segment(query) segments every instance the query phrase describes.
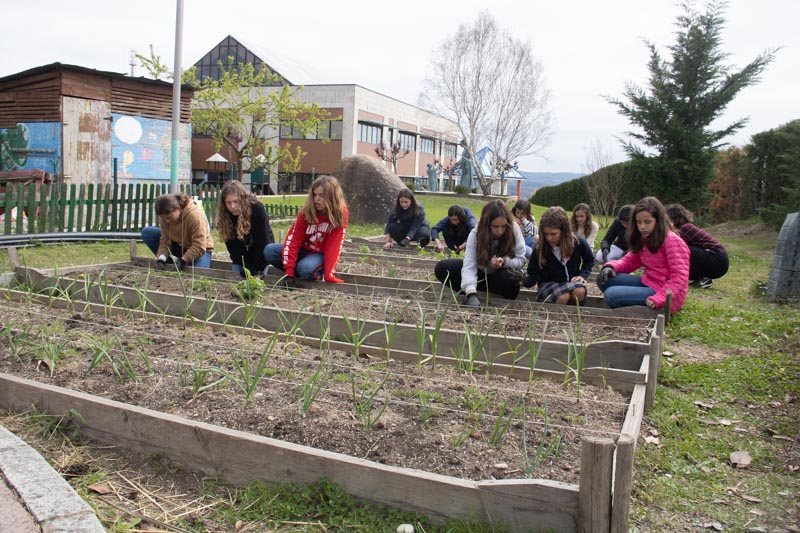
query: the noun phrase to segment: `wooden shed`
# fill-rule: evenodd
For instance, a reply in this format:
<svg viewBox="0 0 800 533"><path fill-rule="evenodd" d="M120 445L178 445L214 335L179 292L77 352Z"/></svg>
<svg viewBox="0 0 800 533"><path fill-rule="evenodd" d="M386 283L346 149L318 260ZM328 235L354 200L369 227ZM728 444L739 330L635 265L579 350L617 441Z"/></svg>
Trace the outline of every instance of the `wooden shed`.
<svg viewBox="0 0 800 533"><path fill-rule="evenodd" d="M51 174L55 180L73 183L111 183L113 179L113 160L117 160L118 179L120 183L162 183L170 180L172 83L58 63L54 63L0 78L0 171L40 169ZM183 85L181 95L179 182L189 181L191 167L191 101L194 90Z"/></svg>

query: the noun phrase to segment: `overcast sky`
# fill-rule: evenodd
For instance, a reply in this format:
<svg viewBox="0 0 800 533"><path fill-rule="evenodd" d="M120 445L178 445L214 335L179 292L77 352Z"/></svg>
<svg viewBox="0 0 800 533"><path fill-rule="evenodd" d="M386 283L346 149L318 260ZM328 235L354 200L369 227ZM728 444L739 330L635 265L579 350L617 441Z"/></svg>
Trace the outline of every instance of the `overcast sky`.
<svg viewBox="0 0 800 533"><path fill-rule="evenodd" d="M617 139L631 127L602 96L621 96L627 82L646 86L648 53L642 39L655 43L666 56L666 47L674 43L675 19L682 12L679 3L668 0L523 0L407 0L398 2L309 0L291 1L185 0L182 68L192 65L228 34L315 68L327 82L355 84L415 105L423 78L429 75L430 54L462 23L475 21L479 12L486 8L503 28L531 43L535 56L541 59L551 96L550 106L557 123L553 143L540 155L523 158L520 168L527 171L578 172L585 170L586 148L598 139L616 162L624 159ZM167 0L110 1L106 0L42 0L23 2L3 0L3 29L0 77L55 62L129 74L130 49L148 55L150 43L170 68L174 62L176 2ZM751 135L800 118L800 31L800 0L732 0L727 8L723 50L729 53L728 64L741 68L766 49L783 47L759 84L743 90L725 112L720 126L749 115L749 126L728 141L735 146L748 143ZM695 2L696 9L704 10L703 2Z"/></svg>

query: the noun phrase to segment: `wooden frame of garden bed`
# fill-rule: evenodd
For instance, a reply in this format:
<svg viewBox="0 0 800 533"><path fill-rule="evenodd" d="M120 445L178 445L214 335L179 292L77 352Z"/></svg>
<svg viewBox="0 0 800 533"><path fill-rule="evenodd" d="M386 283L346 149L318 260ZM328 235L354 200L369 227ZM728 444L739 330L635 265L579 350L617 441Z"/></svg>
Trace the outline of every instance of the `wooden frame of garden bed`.
<svg viewBox="0 0 800 533"><path fill-rule="evenodd" d="M655 391L655 374L661 349L660 336L654 333L649 344L617 343L621 349L620 361L639 359L636 371L606 368L585 369L585 382L604 382L631 396L628 410L617 441L606 438L585 437L582 442L582 464L580 485L529 479L475 482L408 469L399 468L195 422L0 374L0 406L22 411L33 404L51 414L62 416L74 408L84 417L83 430L92 439L149 453L161 452L192 469L219 474L232 483L288 481L302 484L325 478L342 486L349 494L430 516L438 521L447 517L471 518L508 526L515 531L530 531L532 527L562 531L626 531L635 444L643 416ZM182 314L187 310L201 312L205 303L193 298L188 305L184 297L151 292L149 298L158 299L158 307ZM17 275L44 288L67 280L54 280L42 272L20 269ZM130 313L139 301L131 289L116 287L129 308L117 308L115 312ZM490 370L527 375L529 370L496 361ZM537 365L536 376L563 379L565 372ZM417 362L417 353L392 348L391 357ZM275 331L280 324L274 315L270 320L259 318L259 326ZM40 295L47 302L66 307L81 304ZM84 302L102 313L110 309L107 305ZM563 344L550 341L547 350L564 350ZM370 352L388 355L385 347L370 346ZM655 330L663 332L663 317L658 318ZM259 317L269 315L268 308L260 308ZM441 355L436 361L456 364ZM234 302L217 302L221 305L242 306ZM545 363L549 358L543 353L539 360ZM265 456L265 462L252 459ZM81 266L70 271L85 270Z"/></svg>
<svg viewBox="0 0 800 533"><path fill-rule="evenodd" d="M646 405L648 409L653 403L656 381L640 373L641 358L646 354L650 361L648 374L656 377L662 349L663 317L655 319L648 343L608 340L593 342L586 348L583 376L585 382L595 384L607 384L624 393L629 393L634 385L647 383ZM408 362L419 362L420 358L435 359L435 363L459 366L459 357L445 354L458 354L466 341L466 333L455 330L427 328L426 339L430 335L436 335L438 349L436 354L419 350L417 326L397 323L395 327L396 336L391 346L381 343L382 335L374 335L361 347L374 353ZM303 322L301 341L318 344L322 335L322 325L317 313L298 311L281 311L274 307L256 306L251 310L238 301L215 300L214 304L216 313L227 318L224 324L249 327L272 332L282 332L285 321L296 323ZM207 299L149 290L143 310L140 294L132 288L108 285L108 289L115 290L121 307L180 317L192 316L199 322L210 322L206 318L209 313ZM511 375L524 380L531 372L525 361L514 362L514 356L508 348L523 345L524 338L486 334L480 337L483 352L493 356L490 360L485 357L474 361L477 366L489 367L489 371ZM70 290L74 300L86 294L85 281L78 279L66 279L59 276L86 271L86 267L74 267L56 272L22 268L17 269L18 279L34 285L39 291L58 286L61 291ZM543 340L535 368L535 374L549 374L563 377L564 369L568 367L567 354L569 347L565 341ZM326 322L330 340L347 337L350 328L343 316L330 316ZM366 331L384 330L386 322L361 318ZM103 304L103 297L98 286L89 289L89 303ZM91 268L103 268L102 264Z"/></svg>

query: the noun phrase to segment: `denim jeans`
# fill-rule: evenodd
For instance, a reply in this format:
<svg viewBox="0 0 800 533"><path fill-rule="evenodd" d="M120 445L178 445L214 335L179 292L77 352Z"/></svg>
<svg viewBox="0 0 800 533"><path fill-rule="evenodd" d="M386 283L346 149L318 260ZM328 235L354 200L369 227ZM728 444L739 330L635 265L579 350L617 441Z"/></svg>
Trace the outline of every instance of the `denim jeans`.
<svg viewBox="0 0 800 533"><path fill-rule="evenodd" d="M298 259L295 268L295 276L309 280L320 280L323 276L323 269L324 255L320 253L311 252L301 247L298 253ZM283 271L282 255L283 243L273 243L267 245L264 251L264 256L268 264L277 268Z"/></svg>
<svg viewBox="0 0 800 533"><path fill-rule="evenodd" d="M242 266L237 264L232 264L231 269L234 272L241 274L243 274L244 270ZM263 275L267 275L270 267L269 263L264 269L262 273ZM251 272L251 275L255 275L256 273Z"/></svg>
<svg viewBox="0 0 800 533"><path fill-rule="evenodd" d="M618 274L614 277L609 279L605 285L600 285L601 290L603 291L605 300L610 308L616 308L630 306L645 306L647 298L655 294L654 290L642 284L640 276L628 274Z"/></svg>
<svg viewBox="0 0 800 533"><path fill-rule="evenodd" d="M161 231L160 227L154 226L147 226L142 229L142 239L144 243L152 252L155 256L157 254L161 235ZM193 261L189 264L197 268L210 268L212 253L206 250L206 253ZM183 251L179 243L171 242L170 251L171 255L178 257L183 256Z"/></svg>

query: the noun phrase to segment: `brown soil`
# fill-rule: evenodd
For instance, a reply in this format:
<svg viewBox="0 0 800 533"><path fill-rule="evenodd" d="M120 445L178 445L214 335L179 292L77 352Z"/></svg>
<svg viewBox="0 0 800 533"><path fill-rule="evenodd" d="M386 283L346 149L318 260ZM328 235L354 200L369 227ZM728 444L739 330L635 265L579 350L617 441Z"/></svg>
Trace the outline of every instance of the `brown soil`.
<svg viewBox="0 0 800 533"><path fill-rule="evenodd" d="M647 343L653 331L654 320L603 316L585 314L578 319L575 315L569 316L552 307L534 303L515 302L507 307L480 313L459 306L452 301L449 289L442 292L440 302L419 300L411 297L370 295L368 287L363 295L353 295L332 291L325 283L304 282L302 290L288 292L273 285L262 295L251 302L252 304L313 313L320 312L337 316L346 314L350 317L416 326L424 318L430 328L438 319L442 329L463 330L467 324L473 332L492 332L498 335L523 338L534 335L538 338L563 341L568 340L567 335L581 335L588 342L598 339L611 339ZM236 282L227 280L183 277L183 281L174 273L149 271L145 268L121 266L103 269L102 277L108 284L176 294L184 294L214 300L240 301L235 289ZM97 270L63 277L90 279L97 284L102 272ZM278 278L271 278L270 286Z"/></svg>
<svg viewBox="0 0 800 533"><path fill-rule="evenodd" d="M377 359L356 358L342 350L321 351L298 343L275 340L272 345L267 337L188 325L178 327L131 313L125 318L94 316L81 309L62 311L31 303L11 306L6 302L0 309L3 332L0 371L184 417L397 466L409 467L468 479L495 479L532 477L577 483L580 466L580 438L585 435L609 435L618 433L627 405L627 399L608 389L583 385L579 401L576 387L537 379L533 385L497 376L470 374L440 365L434 368ZM253 368L264 353L268 353L265 376L255 389L250 400L229 379L195 396L192 379L213 366L235 375L233 358ZM302 412L302 390L323 374L328 376L304 416ZM375 399L369 414L376 421L370 426L354 404L359 400L363 405L374 392ZM122 355L128 356L140 378L133 382L118 365ZM210 370L202 383L207 384L223 376L219 370ZM514 406L520 406L504 434L501 430ZM93 370L89 363L106 347L110 357L100 356ZM539 445L551 452L534 461ZM117 361L119 376L115 372L111 359Z"/></svg>

